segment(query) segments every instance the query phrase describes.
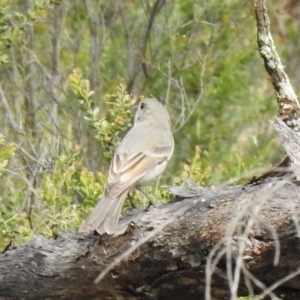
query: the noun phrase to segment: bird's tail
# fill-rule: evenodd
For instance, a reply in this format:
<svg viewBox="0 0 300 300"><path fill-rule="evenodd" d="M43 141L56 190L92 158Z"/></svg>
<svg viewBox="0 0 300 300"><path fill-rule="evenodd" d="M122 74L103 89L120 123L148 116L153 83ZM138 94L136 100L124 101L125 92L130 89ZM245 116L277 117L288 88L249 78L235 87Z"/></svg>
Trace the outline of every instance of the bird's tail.
<svg viewBox="0 0 300 300"><path fill-rule="evenodd" d="M115 233L118 223L122 206L127 194L127 190L126 192L115 198L106 198L104 197L100 199L96 206L83 225L79 229L80 232L90 232L96 230L100 234L106 233L111 234Z"/></svg>

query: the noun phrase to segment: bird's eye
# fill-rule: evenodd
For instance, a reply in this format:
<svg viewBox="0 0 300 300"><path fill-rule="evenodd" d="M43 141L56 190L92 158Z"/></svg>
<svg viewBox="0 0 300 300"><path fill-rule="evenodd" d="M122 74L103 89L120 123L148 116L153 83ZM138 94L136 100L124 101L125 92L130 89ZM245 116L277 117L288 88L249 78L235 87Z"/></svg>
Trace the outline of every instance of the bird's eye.
<svg viewBox="0 0 300 300"><path fill-rule="evenodd" d="M142 111L145 107L146 106L145 103L141 102L140 107L140 108Z"/></svg>

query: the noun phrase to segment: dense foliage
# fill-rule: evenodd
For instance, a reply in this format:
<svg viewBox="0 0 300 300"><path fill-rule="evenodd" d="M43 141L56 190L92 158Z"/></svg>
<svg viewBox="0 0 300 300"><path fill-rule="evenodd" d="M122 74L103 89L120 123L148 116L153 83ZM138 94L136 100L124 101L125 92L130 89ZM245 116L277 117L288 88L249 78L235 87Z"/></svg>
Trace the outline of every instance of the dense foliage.
<svg viewBox="0 0 300 300"><path fill-rule="evenodd" d="M251 1L229 0L130 1L56 0L1 0L0 5L0 94L1 108L0 155L1 187L0 249L12 241L18 244L26 243L37 232L51 237L61 230L76 230L101 193L105 182L105 172L114 148L123 132L131 124L131 107L138 97L152 95L165 102L172 117L176 147L174 157L167 173L160 183L182 183L188 178L204 185L218 184L259 167L266 167L280 160L282 152L273 131L268 122L276 113L276 101L256 46L256 25ZM299 47L294 6L299 4L291 0L283 4L272 4L271 12L275 41L293 81L297 82L298 71L295 64ZM148 189L155 198L167 201L169 197L167 189ZM138 194L137 201L144 201Z"/></svg>

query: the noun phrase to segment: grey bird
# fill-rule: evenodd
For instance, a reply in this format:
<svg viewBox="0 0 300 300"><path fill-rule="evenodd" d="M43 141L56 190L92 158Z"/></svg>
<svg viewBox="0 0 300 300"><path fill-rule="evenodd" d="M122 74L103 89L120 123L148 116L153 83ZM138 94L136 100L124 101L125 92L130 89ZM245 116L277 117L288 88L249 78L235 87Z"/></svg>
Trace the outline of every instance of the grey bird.
<svg viewBox="0 0 300 300"><path fill-rule="evenodd" d="M134 119L134 124L124 137L117 149L111 163L107 180L107 184L104 194L90 215L80 229L80 232L88 232L96 230L100 234L115 234L123 203L128 193L131 189L138 188L149 184L162 174L166 167L173 153L174 147L174 141L172 133L169 114L164 105L154 98L144 98L139 104Z"/></svg>

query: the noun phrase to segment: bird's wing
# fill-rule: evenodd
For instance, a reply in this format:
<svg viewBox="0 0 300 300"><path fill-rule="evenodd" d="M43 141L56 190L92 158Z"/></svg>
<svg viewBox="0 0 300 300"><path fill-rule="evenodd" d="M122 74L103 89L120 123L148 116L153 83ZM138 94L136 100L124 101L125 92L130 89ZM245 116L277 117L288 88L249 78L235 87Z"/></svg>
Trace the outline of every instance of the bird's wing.
<svg viewBox="0 0 300 300"><path fill-rule="evenodd" d="M121 194L126 190L133 186L146 174L158 165L162 163L170 157L172 153L173 149L173 145L171 146L167 146L155 147L151 152L145 153L138 153L130 155L127 155L123 153L119 153L115 154L110 167L106 191L106 196L113 198L117 197Z"/></svg>

